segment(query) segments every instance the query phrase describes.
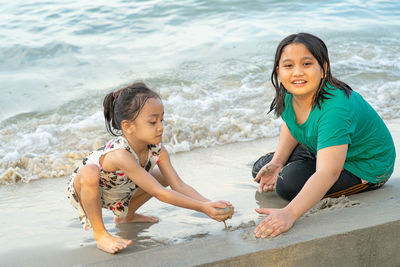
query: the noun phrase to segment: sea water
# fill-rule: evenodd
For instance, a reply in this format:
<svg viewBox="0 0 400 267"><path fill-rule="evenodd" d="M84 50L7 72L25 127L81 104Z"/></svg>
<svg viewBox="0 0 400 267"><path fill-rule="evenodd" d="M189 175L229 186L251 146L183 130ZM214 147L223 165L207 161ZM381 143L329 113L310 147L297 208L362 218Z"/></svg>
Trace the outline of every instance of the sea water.
<svg viewBox="0 0 400 267"><path fill-rule="evenodd" d="M0 207L2 211L0 218L0 243L8 245L2 249L3 256L16 250L15 259L21 246L26 246L30 252L39 244L45 247L53 246L56 241L67 247L77 247L81 244L94 244L91 233L83 234L76 213L68 203L63 192L67 177L86 154L102 145L110 138L105 129L101 102L107 93L136 81L142 81L161 94L165 108L165 117L163 143L171 153L277 136L281 121L267 112L274 94L270 79L275 50L280 40L292 33L307 32L317 35L325 41L329 49L333 74L347 83L370 103L386 121L400 118L400 1L318 0L299 2L266 0L260 1L159 0L147 1L54 1L0 0ZM250 172L250 164L236 169L223 166L224 156L220 156L217 163L205 169L201 180L190 180L191 166L180 166L177 170L190 176L187 181L205 195L231 200L236 208L236 213L228 225L233 226L256 218L254 196L256 189L245 176ZM202 214L151 201L143 212L161 216L160 223L150 226L133 226L138 239L142 238L152 246L156 243L170 244L220 231L223 227L222 223L210 223ZM111 214L105 213L105 225L113 234L126 231L114 227ZM225 180L209 181L214 169L226 175ZM209 160L207 151L201 150L197 160ZM253 159L265 151L260 147ZM175 154L178 163L184 155Z"/></svg>
<svg viewBox="0 0 400 267"><path fill-rule="evenodd" d="M400 5L400 1L363 1L359 0L337 1L306 1L300 4L289 1L214 1L200 0L164 1L35 1L18 0L14 1L1 1L0 8L0 184L10 184L21 181L28 182L36 179L66 177L85 154L103 144L110 136L106 133L102 111L102 101L106 93L136 81L142 81L161 94L165 107L165 127L163 142L170 153L278 135L280 120L267 113L274 93L270 78L275 49L280 40L291 33L309 32L322 38L329 48L333 73L363 95L386 121L400 116Z"/></svg>

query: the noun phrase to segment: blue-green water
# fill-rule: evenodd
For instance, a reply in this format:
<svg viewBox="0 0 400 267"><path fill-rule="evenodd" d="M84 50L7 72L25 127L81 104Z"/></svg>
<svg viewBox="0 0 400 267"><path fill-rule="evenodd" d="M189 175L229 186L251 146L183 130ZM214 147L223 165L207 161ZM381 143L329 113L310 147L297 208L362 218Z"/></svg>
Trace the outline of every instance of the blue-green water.
<svg viewBox="0 0 400 267"><path fill-rule="evenodd" d="M386 120L400 117L400 109L400 1L306 1L302 3L287 1L156 1L18 1L0 1L0 184L68 175L81 156L100 145L108 138L102 116L102 99L108 91L138 80L144 81L161 94L166 110L164 143L171 152L188 150L197 147L236 142L277 135L280 121L266 112L274 93L269 80L275 48L282 38L294 32L310 32L322 38L329 48L333 73L363 95Z"/></svg>

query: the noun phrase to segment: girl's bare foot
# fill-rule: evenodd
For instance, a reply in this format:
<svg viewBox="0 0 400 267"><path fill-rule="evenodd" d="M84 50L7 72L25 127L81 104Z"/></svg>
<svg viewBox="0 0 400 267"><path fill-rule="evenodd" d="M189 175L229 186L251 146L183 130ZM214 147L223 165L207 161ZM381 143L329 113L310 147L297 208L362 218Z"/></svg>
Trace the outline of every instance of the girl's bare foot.
<svg viewBox="0 0 400 267"><path fill-rule="evenodd" d="M119 251L124 249L128 246L132 244L132 241L130 240L125 239L113 236L108 233L106 233L101 236L97 238L95 236L95 239L97 243L97 247L102 250L109 253L113 254Z"/></svg>
<svg viewBox="0 0 400 267"><path fill-rule="evenodd" d="M148 223L158 222L159 220L159 218L155 216L147 216L136 213L132 214L134 215L129 215L125 217L114 217L114 223L117 224L125 223L142 222L150 222Z"/></svg>

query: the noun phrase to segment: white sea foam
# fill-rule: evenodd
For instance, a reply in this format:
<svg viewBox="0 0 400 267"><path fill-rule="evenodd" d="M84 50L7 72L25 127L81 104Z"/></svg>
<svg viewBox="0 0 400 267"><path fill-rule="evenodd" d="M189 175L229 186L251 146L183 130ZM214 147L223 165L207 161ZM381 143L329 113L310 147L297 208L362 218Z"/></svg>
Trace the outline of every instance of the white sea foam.
<svg viewBox="0 0 400 267"><path fill-rule="evenodd" d="M396 57L400 52L400 16L394 10L400 10L398 1L387 2L375 1L362 2L324 1L295 3L286 1L237 1L227 6L225 2L213 1L186 1L179 5L170 1L103 1L101 7L89 2L63 3L31 3L22 0L3 3L0 7L0 35L3 41L0 47L0 107L0 184L69 175L84 155L104 144L110 137L105 130L102 112L102 99L106 93L140 79L160 93L165 107L165 129L163 142L171 153L277 135L281 121L267 112L275 93L269 81L275 49L280 40L290 33L304 31L319 35L328 45L333 73L363 95L385 120L400 117L400 64Z"/></svg>

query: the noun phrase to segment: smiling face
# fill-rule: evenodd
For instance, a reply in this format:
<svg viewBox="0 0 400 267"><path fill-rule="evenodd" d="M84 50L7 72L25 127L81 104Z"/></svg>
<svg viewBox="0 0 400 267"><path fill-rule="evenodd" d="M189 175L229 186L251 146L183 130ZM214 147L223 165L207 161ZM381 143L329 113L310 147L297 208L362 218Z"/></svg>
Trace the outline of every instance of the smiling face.
<svg viewBox="0 0 400 267"><path fill-rule="evenodd" d="M323 70L316 59L307 48L304 44L298 43L291 43L283 48L277 69L279 80L288 91L293 94L294 98L311 101L318 89L322 78L323 78Z"/></svg>
<svg viewBox="0 0 400 267"><path fill-rule="evenodd" d="M127 138L135 143L140 142L146 144L158 144L162 141L163 127L164 108L161 100L157 98L151 98L147 100L136 119L133 121L124 121L123 124L124 134Z"/></svg>

